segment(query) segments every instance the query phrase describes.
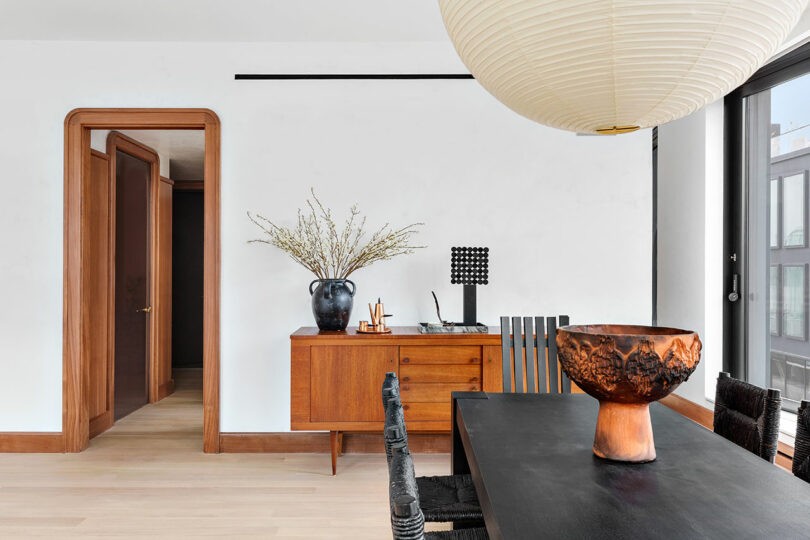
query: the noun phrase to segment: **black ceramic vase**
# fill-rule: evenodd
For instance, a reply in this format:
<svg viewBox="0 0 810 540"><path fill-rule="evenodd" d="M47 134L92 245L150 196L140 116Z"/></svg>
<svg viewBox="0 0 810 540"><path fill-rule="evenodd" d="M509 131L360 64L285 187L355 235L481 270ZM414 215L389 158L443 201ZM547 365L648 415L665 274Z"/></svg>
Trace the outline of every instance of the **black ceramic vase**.
<svg viewBox="0 0 810 540"><path fill-rule="evenodd" d="M325 331L344 331L348 325L353 305L353 298L356 288L352 281L345 279L319 279L311 282L309 289L312 299L312 309L318 328ZM317 287L313 288L317 283Z"/></svg>

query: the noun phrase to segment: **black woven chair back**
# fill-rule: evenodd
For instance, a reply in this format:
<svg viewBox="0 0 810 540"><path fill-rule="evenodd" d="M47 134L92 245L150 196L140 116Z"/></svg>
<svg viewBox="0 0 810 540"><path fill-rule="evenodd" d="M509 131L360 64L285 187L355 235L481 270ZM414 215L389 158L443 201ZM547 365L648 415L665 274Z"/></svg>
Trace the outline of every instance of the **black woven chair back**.
<svg viewBox="0 0 810 540"><path fill-rule="evenodd" d="M402 443L392 444L392 455L389 467L389 496L392 531L394 540L420 540L424 538L424 516L419 505L418 491L412 457L406 445Z"/></svg>
<svg viewBox="0 0 810 540"><path fill-rule="evenodd" d="M503 372L503 392L556 393L571 393L571 381L558 366L556 341L558 322L556 317L511 317L511 330L510 326L510 317L501 317L501 337ZM568 315L559 315L559 327L570 324ZM514 391L512 384L514 373Z"/></svg>
<svg viewBox="0 0 810 540"><path fill-rule="evenodd" d="M382 384L382 399L384 411L387 407L387 401L392 397L399 397L399 382L395 372L387 372L384 380Z"/></svg>
<svg viewBox="0 0 810 540"><path fill-rule="evenodd" d="M384 441L387 458L390 466L391 460L392 446L398 443L403 443L407 449L407 434L404 417L404 412L401 401L399 396L388 398L385 412L384 433Z"/></svg>
<svg viewBox="0 0 810 540"><path fill-rule="evenodd" d="M777 450L781 402L780 391L773 389L763 389L754 385L733 378L727 373L721 372L718 378L714 414L714 431L732 442L773 463Z"/></svg>
<svg viewBox="0 0 810 540"><path fill-rule="evenodd" d="M798 413L792 469L793 474L810 483L810 401L802 401Z"/></svg>
<svg viewBox="0 0 810 540"><path fill-rule="evenodd" d="M391 448L393 444L403 443L407 449L407 435L404 417L404 411L401 402L399 391L399 383L398 378L395 372L387 372L382 385L382 397L384 412L384 428L383 432L385 449L388 462L390 467L391 461Z"/></svg>

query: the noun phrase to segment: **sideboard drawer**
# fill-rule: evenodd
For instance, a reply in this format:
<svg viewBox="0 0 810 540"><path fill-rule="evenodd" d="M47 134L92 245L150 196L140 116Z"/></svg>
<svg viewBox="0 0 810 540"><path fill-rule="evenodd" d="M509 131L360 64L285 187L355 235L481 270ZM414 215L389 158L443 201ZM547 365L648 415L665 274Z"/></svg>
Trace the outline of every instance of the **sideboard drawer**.
<svg viewBox="0 0 810 540"><path fill-rule="evenodd" d="M414 421L451 421L451 403L448 401L441 402L422 402L404 403L403 405L405 420L409 422Z"/></svg>
<svg viewBox="0 0 810 540"><path fill-rule="evenodd" d="M400 346L400 365L435 364L481 364L481 346Z"/></svg>
<svg viewBox="0 0 810 540"><path fill-rule="evenodd" d="M400 373L399 378L402 383L435 383L446 382L481 383L481 365L415 365L403 364L400 368Z"/></svg>
<svg viewBox="0 0 810 540"><path fill-rule="evenodd" d="M401 383L400 393L403 402L437 402L450 403L451 396L451 392L456 391L481 391L481 384L449 383Z"/></svg>

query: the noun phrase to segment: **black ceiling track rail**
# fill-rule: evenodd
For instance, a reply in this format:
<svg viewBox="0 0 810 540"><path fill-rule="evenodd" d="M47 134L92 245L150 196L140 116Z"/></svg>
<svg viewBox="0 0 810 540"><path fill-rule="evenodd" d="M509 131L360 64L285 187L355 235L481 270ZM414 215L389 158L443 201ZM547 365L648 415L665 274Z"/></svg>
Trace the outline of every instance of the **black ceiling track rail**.
<svg viewBox="0 0 810 540"><path fill-rule="evenodd" d="M416 74L406 73L404 74L235 74L235 80L450 80L473 79L473 75L468 73L442 74Z"/></svg>

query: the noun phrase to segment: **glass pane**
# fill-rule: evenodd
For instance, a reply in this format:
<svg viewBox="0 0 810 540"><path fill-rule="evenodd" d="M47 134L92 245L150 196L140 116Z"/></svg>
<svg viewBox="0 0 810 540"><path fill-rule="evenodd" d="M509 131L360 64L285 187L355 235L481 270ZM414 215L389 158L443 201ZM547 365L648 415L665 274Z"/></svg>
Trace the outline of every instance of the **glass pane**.
<svg viewBox="0 0 810 540"><path fill-rule="evenodd" d="M778 352L771 352L771 380L770 387L780 390L784 395L785 391L786 372L787 368L785 355Z"/></svg>
<svg viewBox="0 0 810 540"><path fill-rule="evenodd" d="M772 127L771 148L771 158L777 158L807 149L810 145L810 109L807 102L807 95L810 95L810 79L809 75L804 76L788 81L771 89L771 106L770 123Z"/></svg>
<svg viewBox="0 0 810 540"><path fill-rule="evenodd" d="M778 336L780 334L779 313L779 307L778 303L779 297L779 266L771 266L769 278L770 282L769 295L770 313L769 322L770 334Z"/></svg>
<svg viewBox="0 0 810 540"><path fill-rule="evenodd" d="M784 177L782 187L783 195L783 210L782 208L783 220L782 226L783 232L783 246L803 246L805 242L804 227L804 209L805 205L804 196L804 173Z"/></svg>
<svg viewBox="0 0 810 540"><path fill-rule="evenodd" d="M745 270L742 283L746 328L745 342L746 357L744 378L760 387L774 387L783 391L783 407L795 411L799 400L809 398L810 342L808 338L808 287L810 256L807 227L809 198L808 175L810 167L810 73L746 98L745 103L745 157L746 213L745 234Z"/></svg>
<svg viewBox="0 0 810 540"><path fill-rule="evenodd" d="M778 209L779 199L778 193L779 183L779 179L772 179L770 182L769 205L770 239L770 247L775 248L779 247L779 213Z"/></svg>
<svg viewBox="0 0 810 540"><path fill-rule="evenodd" d="M805 337L804 282L805 270L804 266L784 266L783 271L783 315L782 326L784 335L790 337L804 339Z"/></svg>
<svg viewBox="0 0 810 540"><path fill-rule="evenodd" d="M805 380L804 399L810 399L810 359L807 359L805 365Z"/></svg>
<svg viewBox="0 0 810 540"><path fill-rule="evenodd" d="M799 402L804 399L805 383L805 360L797 357L788 357L786 362L787 368L787 378L784 398Z"/></svg>

